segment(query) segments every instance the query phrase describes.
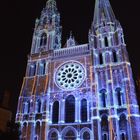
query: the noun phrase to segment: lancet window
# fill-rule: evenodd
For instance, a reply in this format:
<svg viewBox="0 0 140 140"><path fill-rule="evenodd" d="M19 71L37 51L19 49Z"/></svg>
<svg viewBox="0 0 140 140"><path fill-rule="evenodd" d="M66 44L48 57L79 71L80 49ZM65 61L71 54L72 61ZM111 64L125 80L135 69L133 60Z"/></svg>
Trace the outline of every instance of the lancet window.
<svg viewBox="0 0 140 140"><path fill-rule="evenodd" d="M70 123L75 122L75 100L74 96L71 95L66 98L65 107L65 121L66 123Z"/></svg>
<svg viewBox="0 0 140 140"><path fill-rule="evenodd" d="M57 101L56 100L53 104L53 109L52 122L54 123L58 123L59 119L59 102Z"/></svg>
<svg viewBox="0 0 140 140"><path fill-rule="evenodd" d="M87 100L85 99L84 98L81 102L81 120L82 122L86 122L87 120Z"/></svg>

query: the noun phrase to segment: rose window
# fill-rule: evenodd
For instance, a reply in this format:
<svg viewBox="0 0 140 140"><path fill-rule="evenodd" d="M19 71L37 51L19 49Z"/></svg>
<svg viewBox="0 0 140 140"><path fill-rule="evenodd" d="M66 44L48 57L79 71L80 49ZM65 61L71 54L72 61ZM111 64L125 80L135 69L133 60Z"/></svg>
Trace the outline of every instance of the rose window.
<svg viewBox="0 0 140 140"><path fill-rule="evenodd" d="M67 63L66 63L59 67L56 73L56 75L55 80L57 85L62 88L65 89L69 90L74 89L78 87L83 83L85 76L85 70L81 64L77 62L69 62Z"/></svg>

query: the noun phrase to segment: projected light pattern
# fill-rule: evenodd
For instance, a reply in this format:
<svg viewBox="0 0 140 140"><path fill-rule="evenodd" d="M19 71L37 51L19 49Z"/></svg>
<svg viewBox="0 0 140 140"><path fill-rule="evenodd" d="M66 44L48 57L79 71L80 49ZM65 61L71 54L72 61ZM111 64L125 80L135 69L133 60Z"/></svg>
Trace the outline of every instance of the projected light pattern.
<svg viewBox="0 0 140 140"><path fill-rule="evenodd" d="M60 15L57 10L55 0L48 0L46 6L42 11L40 19L36 20L30 57L29 55L27 67L25 78L24 77L18 104L16 118L16 122L21 123L21 134L20 139L23 140L101 140L140 140L140 121L139 108L137 101L130 62L129 61L122 28L118 20L116 19L110 4L109 0L96 0L95 6L94 19L88 36L89 40L88 44L77 45L75 40L71 33L69 38L66 42L65 48L61 48L61 36Z"/></svg>

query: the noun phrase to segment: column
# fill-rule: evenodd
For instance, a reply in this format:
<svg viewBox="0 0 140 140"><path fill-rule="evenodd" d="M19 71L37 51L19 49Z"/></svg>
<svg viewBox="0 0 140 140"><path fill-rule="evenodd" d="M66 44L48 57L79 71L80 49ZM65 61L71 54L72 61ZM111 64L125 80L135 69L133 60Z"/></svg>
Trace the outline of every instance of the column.
<svg viewBox="0 0 140 140"><path fill-rule="evenodd" d="M38 49L40 45L40 39L41 38L37 37L37 42L35 47L35 51L37 54L38 50Z"/></svg>
<svg viewBox="0 0 140 140"><path fill-rule="evenodd" d="M78 122L78 109L79 111L78 104L78 99L76 97L75 102L75 122Z"/></svg>
<svg viewBox="0 0 140 140"><path fill-rule="evenodd" d="M78 133L76 140L80 140L80 135Z"/></svg>
<svg viewBox="0 0 140 140"><path fill-rule="evenodd" d="M93 120L93 135L95 136L93 136L95 140L101 140L101 134L102 136L101 131L100 121L98 117L95 117Z"/></svg>
<svg viewBox="0 0 140 140"><path fill-rule="evenodd" d="M87 101L87 121L90 121L90 114L89 105L89 101Z"/></svg>
<svg viewBox="0 0 140 140"><path fill-rule="evenodd" d="M64 99L60 102L59 113L59 123L64 123L65 121L65 100Z"/></svg>
<svg viewBox="0 0 140 140"><path fill-rule="evenodd" d="M34 137L34 124L35 123L31 122L28 124L27 133L27 140L32 140Z"/></svg>
<svg viewBox="0 0 140 140"><path fill-rule="evenodd" d="M81 122L81 101L79 101L78 106L78 122Z"/></svg>
<svg viewBox="0 0 140 140"><path fill-rule="evenodd" d="M17 113L23 113L23 109L24 103L22 97L20 97L18 101Z"/></svg>
<svg viewBox="0 0 140 140"><path fill-rule="evenodd" d="M47 127L47 126L46 122L42 122L41 129L40 128L41 132L41 140L47 140L49 139L46 139Z"/></svg>
<svg viewBox="0 0 140 140"><path fill-rule="evenodd" d="M50 117L49 122L50 123L52 123L52 118L53 108L53 104L51 102L50 106L50 110L49 119Z"/></svg>

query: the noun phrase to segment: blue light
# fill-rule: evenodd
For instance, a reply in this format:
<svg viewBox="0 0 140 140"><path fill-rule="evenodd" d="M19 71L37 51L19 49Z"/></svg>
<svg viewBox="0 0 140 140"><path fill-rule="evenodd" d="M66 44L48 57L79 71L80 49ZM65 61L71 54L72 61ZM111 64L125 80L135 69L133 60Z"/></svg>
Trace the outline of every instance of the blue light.
<svg viewBox="0 0 140 140"><path fill-rule="evenodd" d="M89 40L88 44L76 45L75 37L70 36L66 43L66 48L61 48L61 36L60 15L57 10L55 0L48 0L46 6L42 11L40 19L36 21L35 31L33 37L33 41L30 55L27 66L27 71L24 78L19 99L16 117L16 122L21 123L21 138L28 140L46 140L57 139L62 140L68 138L68 139L85 140L106 140L104 139L113 140L140 140L140 122L139 105L138 107L136 96L131 67L128 57L122 28L120 24L116 19L112 9L108 0L96 0L93 24L89 32Z"/></svg>

